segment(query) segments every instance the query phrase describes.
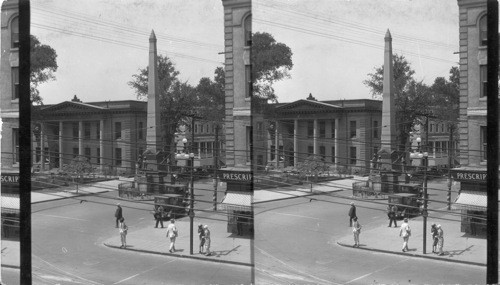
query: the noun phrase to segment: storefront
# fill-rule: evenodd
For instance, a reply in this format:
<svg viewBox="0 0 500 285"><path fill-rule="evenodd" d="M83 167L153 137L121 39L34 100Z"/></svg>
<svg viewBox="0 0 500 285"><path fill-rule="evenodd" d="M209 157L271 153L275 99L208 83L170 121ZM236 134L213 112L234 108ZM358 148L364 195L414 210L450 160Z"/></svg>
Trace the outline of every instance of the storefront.
<svg viewBox="0 0 500 285"><path fill-rule="evenodd" d="M2 170L0 184L1 182L1 238L11 240L19 240L19 220L20 216L19 211L19 173L15 171L11 172L6 170Z"/></svg>
<svg viewBox="0 0 500 285"><path fill-rule="evenodd" d="M486 226L487 216L487 189L486 185L487 181L486 177L487 177L485 169L462 169L452 169L452 176L455 181L460 182L460 192L452 207L452 209L461 211L461 232L463 232L475 236L485 236L487 228Z"/></svg>
<svg viewBox="0 0 500 285"><path fill-rule="evenodd" d="M219 179L227 183L227 189L224 197L220 205L219 209L227 211L228 222L227 227L227 231L234 234L238 234L238 227L240 227L240 233L243 235L253 235L253 209L252 205L253 201L253 193L252 189L253 177L251 172L247 171L221 171L219 174Z"/></svg>

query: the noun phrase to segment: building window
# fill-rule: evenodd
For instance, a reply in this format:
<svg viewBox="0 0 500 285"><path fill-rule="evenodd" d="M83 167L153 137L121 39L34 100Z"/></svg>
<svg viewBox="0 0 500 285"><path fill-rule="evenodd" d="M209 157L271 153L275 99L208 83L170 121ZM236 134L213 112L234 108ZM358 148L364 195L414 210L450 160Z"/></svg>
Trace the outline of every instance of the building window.
<svg viewBox="0 0 500 285"><path fill-rule="evenodd" d="M355 138L356 136L356 121L350 121L350 138Z"/></svg>
<svg viewBox="0 0 500 285"><path fill-rule="evenodd" d="M97 148L96 151L96 163L99 164L100 164L100 154L101 156L100 152L100 148Z"/></svg>
<svg viewBox="0 0 500 285"><path fill-rule="evenodd" d="M319 121L319 137L321 138L325 138L326 126L326 122L324 121Z"/></svg>
<svg viewBox="0 0 500 285"><path fill-rule="evenodd" d="M335 147L331 147L331 162L334 163L336 162L335 149Z"/></svg>
<svg viewBox="0 0 500 285"><path fill-rule="evenodd" d="M379 128L378 121L373 121L373 138L378 139L379 137Z"/></svg>
<svg viewBox="0 0 500 285"><path fill-rule="evenodd" d="M480 150L481 154L480 154L482 162L487 160L487 127L485 126L481 126L480 129L480 140L481 138L480 147L481 148Z"/></svg>
<svg viewBox="0 0 500 285"><path fill-rule="evenodd" d="M251 96L252 88L251 70L251 66L249 65L245 65L245 83L246 81L245 88L245 97L248 98Z"/></svg>
<svg viewBox="0 0 500 285"><path fill-rule="evenodd" d="M16 17L11 21L11 47L14 48L19 48L19 19L20 18Z"/></svg>
<svg viewBox="0 0 500 285"><path fill-rule="evenodd" d="M350 159L349 163L352 165L355 165L357 161L357 158L356 147L350 147Z"/></svg>
<svg viewBox="0 0 500 285"><path fill-rule="evenodd" d="M79 154L79 148L73 148L73 158L76 158Z"/></svg>
<svg viewBox="0 0 500 285"><path fill-rule="evenodd" d="M100 123L99 122L96 126L96 137L99 141L101 138L100 131L101 131L100 127Z"/></svg>
<svg viewBox="0 0 500 285"><path fill-rule="evenodd" d="M91 161L91 148L87 147L84 149L84 153L85 157L89 160L87 161Z"/></svg>
<svg viewBox="0 0 500 285"><path fill-rule="evenodd" d="M336 135L336 131L335 126L336 125L335 120L332 120L331 123L331 138L334 139Z"/></svg>
<svg viewBox="0 0 500 285"><path fill-rule="evenodd" d="M120 148L115 148L115 165L117 166L121 166L122 164L122 149Z"/></svg>
<svg viewBox="0 0 500 285"><path fill-rule="evenodd" d="M308 155L313 155L314 153L314 146L309 145L308 148Z"/></svg>
<svg viewBox="0 0 500 285"><path fill-rule="evenodd" d="M13 163L19 163L19 129L17 128L13 128L12 130L13 148L12 150L13 154Z"/></svg>
<svg viewBox="0 0 500 285"><path fill-rule="evenodd" d="M319 149L320 155L322 159L322 161L325 161L326 155L326 151L325 146L320 146Z"/></svg>
<svg viewBox="0 0 500 285"><path fill-rule="evenodd" d="M480 65L480 97L484 97L487 96L487 82L488 84L487 77L487 65Z"/></svg>
<svg viewBox="0 0 500 285"><path fill-rule="evenodd" d="M84 122L84 138L86 139L90 139L91 137L91 127L90 122Z"/></svg>
<svg viewBox="0 0 500 285"><path fill-rule="evenodd" d="M433 131L434 124L429 124L429 132L432 133Z"/></svg>
<svg viewBox="0 0 500 285"><path fill-rule="evenodd" d="M72 123L72 128L73 138L74 140L78 140L79 136L79 124L77 123Z"/></svg>
<svg viewBox="0 0 500 285"><path fill-rule="evenodd" d="M482 46L486 46L487 44L487 15L485 15L481 17L479 21L479 38L480 42L479 45Z"/></svg>
<svg viewBox="0 0 500 285"><path fill-rule="evenodd" d="M251 32L252 30L252 24L251 26L252 21L251 16L249 16L245 18L244 23L244 31L245 35L244 36L245 46L251 46L252 38Z"/></svg>
<svg viewBox="0 0 500 285"><path fill-rule="evenodd" d="M138 125L139 130L138 131L138 139L141 140L143 139L143 133L144 129L143 131L144 125L143 127L143 122L139 122Z"/></svg>
<svg viewBox="0 0 500 285"><path fill-rule="evenodd" d="M314 135L314 122L312 121L307 121L307 130L308 138L312 138Z"/></svg>
<svg viewBox="0 0 500 285"><path fill-rule="evenodd" d="M246 162L251 162L251 158L252 140L252 135L253 135L251 126L247 126L246 129Z"/></svg>
<svg viewBox="0 0 500 285"><path fill-rule="evenodd" d="M121 139L122 135L121 132L122 134L122 129L121 122L115 122L115 139Z"/></svg>
<svg viewBox="0 0 500 285"><path fill-rule="evenodd" d="M262 140L264 135L264 131L263 122L257 122L257 138L258 140Z"/></svg>
<svg viewBox="0 0 500 285"><path fill-rule="evenodd" d="M200 133L203 133L204 131L204 124L201 124L200 127Z"/></svg>
<svg viewBox="0 0 500 285"><path fill-rule="evenodd" d="M12 67L11 71L12 73L12 99L14 100L19 99L19 68L17 67Z"/></svg>
<svg viewBox="0 0 500 285"><path fill-rule="evenodd" d="M195 124L194 127L194 131L196 135L198 132L198 124Z"/></svg>

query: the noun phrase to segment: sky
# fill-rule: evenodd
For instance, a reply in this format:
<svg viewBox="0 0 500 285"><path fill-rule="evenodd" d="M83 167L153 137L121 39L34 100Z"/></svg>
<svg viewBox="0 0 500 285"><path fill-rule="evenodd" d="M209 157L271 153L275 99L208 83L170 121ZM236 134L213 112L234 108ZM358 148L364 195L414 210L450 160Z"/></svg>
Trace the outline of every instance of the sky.
<svg viewBox="0 0 500 285"><path fill-rule="evenodd" d="M371 91L362 83L375 68L383 64L384 35L389 28L393 38L393 51L406 57L415 71L415 78L431 84L437 76L448 77L448 71L453 65L458 66L458 26L458 6L456 0L269 0L252 0L253 32L269 32L278 41L290 47L293 53L294 66L290 73L291 77L275 84L275 89L279 102L289 102L306 98L310 93L319 100L371 98ZM55 80L38 87L46 105L72 99L75 93L83 102L137 99L134 91L127 84L137 72L148 65L148 38L153 28L157 36L159 53L169 56L173 60L182 80L196 86L201 77L212 77L216 67L223 66L224 56L220 53L224 48L223 5L221 0L36 0L31 1L32 23L31 33L39 38L42 43L52 46L58 54L58 68Z"/></svg>
<svg viewBox="0 0 500 285"><path fill-rule="evenodd" d="M384 37L388 28L392 34L393 53L404 55L415 71L415 78L431 85L436 77L448 78L450 68L458 65L458 55L453 53L459 49L458 6L456 0L319 0L312 1L295 0L252 0L253 32L267 32L273 35L276 40L289 46L293 53L292 59L294 66L290 73L291 77L275 84L275 89L279 102L288 102L307 98L310 92L317 100L327 100L372 98L370 91L363 83L374 69L383 65L384 55Z"/></svg>

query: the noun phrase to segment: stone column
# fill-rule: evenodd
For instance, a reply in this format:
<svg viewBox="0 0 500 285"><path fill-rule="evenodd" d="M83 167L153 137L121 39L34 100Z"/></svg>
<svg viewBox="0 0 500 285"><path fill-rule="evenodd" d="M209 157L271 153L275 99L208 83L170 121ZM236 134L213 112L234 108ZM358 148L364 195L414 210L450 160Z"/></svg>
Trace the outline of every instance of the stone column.
<svg viewBox="0 0 500 285"><path fill-rule="evenodd" d="M63 121L59 121L59 168L60 170L63 164L64 157L63 144Z"/></svg>
<svg viewBox="0 0 500 285"><path fill-rule="evenodd" d="M101 174L104 170L104 154L103 156L104 150L104 142L103 138L104 132L103 133L104 127L104 121L102 118L99 122L100 129L99 130L99 145L100 151L99 155L100 167Z"/></svg>
<svg viewBox="0 0 500 285"><path fill-rule="evenodd" d="M294 119L294 139L293 143L294 147L294 166L297 166L298 158L298 119Z"/></svg>
<svg viewBox="0 0 500 285"><path fill-rule="evenodd" d="M78 139L79 143L78 145L79 149L79 155L82 156L83 154L83 121L79 121Z"/></svg>
<svg viewBox="0 0 500 285"><path fill-rule="evenodd" d="M318 120L316 119L314 119L313 128L313 151L314 155L317 155L318 153Z"/></svg>

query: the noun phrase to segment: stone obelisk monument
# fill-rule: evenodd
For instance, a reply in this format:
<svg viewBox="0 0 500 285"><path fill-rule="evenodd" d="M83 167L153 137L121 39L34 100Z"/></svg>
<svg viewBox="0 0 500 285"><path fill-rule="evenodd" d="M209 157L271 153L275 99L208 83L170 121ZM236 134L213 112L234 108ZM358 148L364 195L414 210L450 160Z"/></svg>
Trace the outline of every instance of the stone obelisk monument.
<svg viewBox="0 0 500 285"><path fill-rule="evenodd" d="M380 172L382 179L382 192L393 192L392 190L397 188L397 181L398 177L394 171L393 165L397 158L396 141L396 129L394 95L394 81L393 66L392 43L392 38L389 30L388 29L385 36L384 61L383 88L382 126L381 135L381 147L379 151L379 158Z"/></svg>
<svg viewBox="0 0 500 285"><path fill-rule="evenodd" d="M145 171L148 184L148 192L158 192L159 185L163 183L163 176L159 171L163 168L160 166L161 160L161 153L162 149L161 144L161 136L160 132L161 128L159 98L158 78L157 55L157 40L154 31L152 31L149 40L149 57L148 80L147 114L147 128L146 141L147 145L145 158L146 162L146 167Z"/></svg>

